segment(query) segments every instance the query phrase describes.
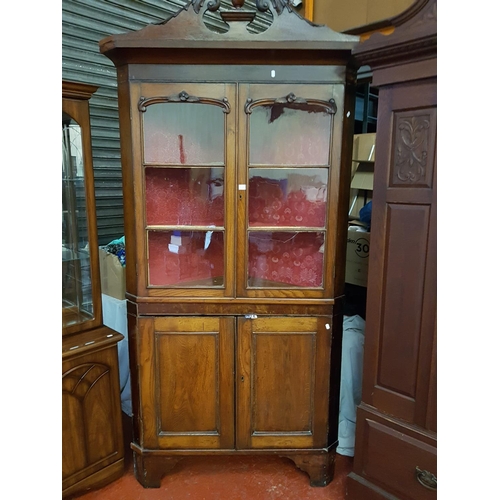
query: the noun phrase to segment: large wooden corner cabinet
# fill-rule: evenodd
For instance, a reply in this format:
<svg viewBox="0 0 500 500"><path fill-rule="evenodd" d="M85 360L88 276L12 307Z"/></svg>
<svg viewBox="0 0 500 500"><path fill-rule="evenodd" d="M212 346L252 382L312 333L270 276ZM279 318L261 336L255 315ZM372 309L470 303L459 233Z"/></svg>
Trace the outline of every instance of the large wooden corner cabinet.
<svg viewBox="0 0 500 500"><path fill-rule="evenodd" d="M389 35L373 35L355 49L355 56L361 63L370 65L373 72L373 83L379 90L374 188L364 356L362 399L357 415L354 467L347 481L348 498L363 500L397 499L406 500L429 500L437 498L436 345L436 201L437 197L436 132L437 115L436 68L436 0L417 0L412 7L395 19L395 31Z"/></svg>
<svg viewBox="0 0 500 500"><path fill-rule="evenodd" d="M146 487L159 487L163 475L182 457L193 454L273 453L289 457L310 476L311 485L325 485L332 479L337 435L342 314L339 306L344 287L347 205L353 120L354 70L347 64L358 37L340 34L304 21L286 1L256 2L257 10L243 7L221 10L218 2L193 1L164 23L101 40L100 49L117 67L124 196L128 316L133 408L133 447L136 477ZM248 28L259 9L275 18L268 30L254 33ZM221 16L228 30L223 34L208 30L203 20L209 9Z"/></svg>
<svg viewBox="0 0 500 500"><path fill-rule="evenodd" d="M120 400L117 343L124 336L103 325L96 217L90 129L89 100L98 87L76 82L63 81L62 86L62 446L62 494L64 498L80 495L87 490L100 487L121 476L124 469L124 452Z"/></svg>

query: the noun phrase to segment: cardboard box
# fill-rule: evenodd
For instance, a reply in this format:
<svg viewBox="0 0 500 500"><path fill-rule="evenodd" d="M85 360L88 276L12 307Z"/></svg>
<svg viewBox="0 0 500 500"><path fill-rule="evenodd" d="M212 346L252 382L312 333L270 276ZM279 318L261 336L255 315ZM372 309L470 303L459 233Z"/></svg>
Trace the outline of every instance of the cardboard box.
<svg viewBox="0 0 500 500"><path fill-rule="evenodd" d="M349 207L349 217L358 219L360 210L372 199L374 176L375 147L376 133L370 133L368 134L359 134L354 136L353 145L353 160L352 165L351 188Z"/></svg>
<svg viewBox="0 0 500 500"><path fill-rule="evenodd" d="M126 287L125 268L120 262L117 256L112 254L101 248L99 250L100 271L101 283L101 292L106 295L113 297L119 300L124 300Z"/></svg>
<svg viewBox="0 0 500 500"><path fill-rule="evenodd" d="M374 162L375 160L375 151L376 133L367 133L363 134L355 134L353 137L353 143L352 160L358 162L365 162L369 161Z"/></svg>
<svg viewBox="0 0 500 500"><path fill-rule="evenodd" d="M349 226L347 240L346 269L345 282L356 285L365 287L367 286L368 270L369 257L370 239L370 232L358 231L356 226Z"/></svg>

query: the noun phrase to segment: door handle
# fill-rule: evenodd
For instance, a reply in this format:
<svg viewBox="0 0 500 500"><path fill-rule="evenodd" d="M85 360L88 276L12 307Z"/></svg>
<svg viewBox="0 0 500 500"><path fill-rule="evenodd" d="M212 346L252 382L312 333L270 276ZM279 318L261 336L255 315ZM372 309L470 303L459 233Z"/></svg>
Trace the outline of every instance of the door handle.
<svg viewBox="0 0 500 500"><path fill-rule="evenodd" d="M426 488L435 491L437 490L437 479L435 475L425 470L421 470L417 465L416 469L416 476L419 483Z"/></svg>

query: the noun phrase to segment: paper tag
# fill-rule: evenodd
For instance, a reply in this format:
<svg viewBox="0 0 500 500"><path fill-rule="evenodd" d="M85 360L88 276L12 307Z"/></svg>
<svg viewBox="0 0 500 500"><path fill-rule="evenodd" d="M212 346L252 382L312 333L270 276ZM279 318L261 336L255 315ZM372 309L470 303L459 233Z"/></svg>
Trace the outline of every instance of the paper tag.
<svg viewBox="0 0 500 500"><path fill-rule="evenodd" d="M247 184L239 184L238 186L238 190L243 191L245 191L247 186L245 185Z"/></svg>

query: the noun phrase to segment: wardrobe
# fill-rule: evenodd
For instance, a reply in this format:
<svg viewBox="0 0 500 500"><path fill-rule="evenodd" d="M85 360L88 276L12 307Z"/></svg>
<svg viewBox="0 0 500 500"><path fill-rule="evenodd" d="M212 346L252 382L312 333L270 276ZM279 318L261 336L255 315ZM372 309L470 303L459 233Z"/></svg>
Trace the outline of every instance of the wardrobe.
<svg viewBox="0 0 500 500"><path fill-rule="evenodd" d="M437 167L436 160L437 138L437 0L417 0L409 9L393 20L394 30L390 35L373 34L353 51L358 63L369 65L373 72L373 85L379 89L375 167L363 374L362 399L357 414L354 466L347 482L347 498L356 500L395 499L408 500L435 499L437 495L437 409L436 306L437 302L436 253Z"/></svg>

